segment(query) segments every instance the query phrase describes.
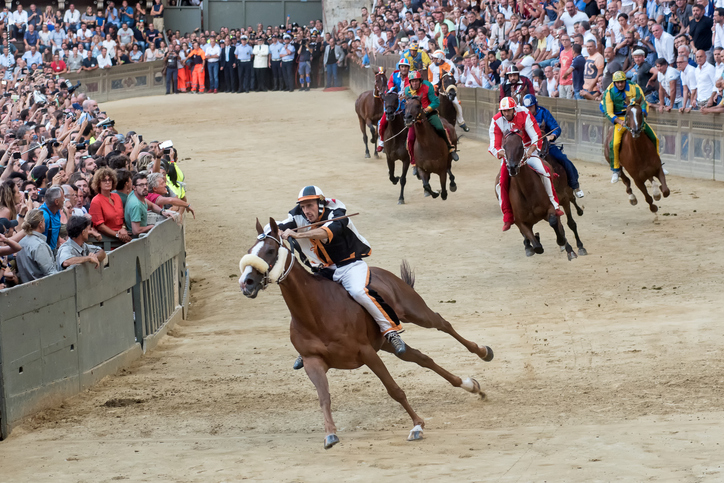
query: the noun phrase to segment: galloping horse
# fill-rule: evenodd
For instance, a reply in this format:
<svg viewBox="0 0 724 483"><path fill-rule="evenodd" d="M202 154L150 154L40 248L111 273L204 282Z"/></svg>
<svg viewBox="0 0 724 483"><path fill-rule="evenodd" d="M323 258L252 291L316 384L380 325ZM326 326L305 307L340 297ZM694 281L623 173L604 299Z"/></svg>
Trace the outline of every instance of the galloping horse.
<svg viewBox="0 0 724 483"><path fill-rule="evenodd" d="M450 178L450 191L454 193L457 189L454 176L451 171L452 157L445 142L437 133L434 127L429 123L424 114L421 101L417 95L406 99L405 116L405 123L409 129L415 129L414 156L417 168L422 181L425 192L435 198L441 195L443 200L447 199L448 194L446 185L448 174ZM431 188L429 182L430 174L436 174L440 177L441 192L434 192ZM457 138L454 127L442 118L441 120L450 137L453 145L457 145Z"/></svg>
<svg viewBox="0 0 724 483"><path fill-rule="evenodd" d="M385 134L384 143L384 151L386 155L390 181L395 185L400 181L401 189L398 204L404 204L404 190L406 182L406 177L410 162L410 157L406 145L407 135L408 129L405 124L404 117L404 104L400 102L400 98L396 92L391 91L382 95L385 110L388 124ZM402 161L402 173L400 177L394 176L395 166L397 160Z"/></svg>
<svg viewBox="0 0 724 483"><path fill-rule="evenodd" d="M370 158L368 143L367 128L369 128L371 134L374 153L375 157L379 157L377 153L374 149L377 143L377 124L383 114L383 102L380 96L385 92L387 84L387 78L383 71L379 71L375 73L375 85L373 90L363 92L357 99L355 103L355 108L363 136L363 140L365 147L365 158Z"/></svg>
<svg viewBox="0 0 724 483"><path fill-rule="evenodd" d="M505 154L505 160L510 179L510 185L508 191L516 225L523 236L526 256L531 256L535 254L542 254L544 250L540 242L538 233L534 234L532 228L539 221L546 219L555 232L557 245L565 250L569 261L578 257L566 239L563 226L552 205L538 174L531 167L526 167L524 158L525 150L524 143L519 131L513 130L506 134L503 143ZM496 178L496 187L499 182L500 174Z"/></svg>
<svg viewBox="0 0 724 483"><path fill-rule="evenodd" d="M660 201L662 192L664 197L668 197L670 193L662 166L660 157L652 140L645 136L641 136L644 125L644 120L641 97L637 96L627 107L625 118L626 130L622 135L619 156L621 167L625 169L633 179L636 185L643 194L651 212L658 212L658 207L652 201ZM630 180L621 168L620 175L625 185L631 205L637 205L637 200L632 191ZM608 146L610 145L614 130L613 126L609 131L604 146L604 153L607 161L611 164ZM653 198L648 193L645 182L650 180L652 184ZM660 191L656 183L657 178L661 185Z"/></svg>
<svg viewBox="0 0 724 483"><path fill-rule="evenodd" d="M454 76L449 73L445 73L442 77L441 82L441 86L439 94L440 99L439 116L453 126L456 126L457 112L453 103L457 95L457 93Z"/></svg>
<svg viewBox="0 0 724 483"><path fill-rule="evenodd" d="M396 384L377 353L380 349L394 353L392 347L381 334L379 328L368 313L348 295L342 286L323 277L311 274L298 263L292 250L283 245L276 222L271 218L267 235L257 219L258 241L240 261L241 277L239 281L241 289L245 296L253 298L272 281L278 283L291 315L290 335L292 344L302 357L307 375L316 387L324 419L326 450L339 442L331 412L331 402L326 374L329 369L355 369L365 365L382 381L390 396L403 406L411 418L414 425L407 440L422 439L424 422L410 406L402 389ZM414 275L404 261L401 270L402 279L381 268L370 268L370 291L377 291L402 322L410 322L426 328L435 328L452 336L467 349L485 361L493 360L493 352L490 347L478 345L461 337L445 319L431 310L414 290ZM484 397L478 382L471 378L462 379L439 366L428 356L408 345L400 358L436 372L453 386Z"/></svg>

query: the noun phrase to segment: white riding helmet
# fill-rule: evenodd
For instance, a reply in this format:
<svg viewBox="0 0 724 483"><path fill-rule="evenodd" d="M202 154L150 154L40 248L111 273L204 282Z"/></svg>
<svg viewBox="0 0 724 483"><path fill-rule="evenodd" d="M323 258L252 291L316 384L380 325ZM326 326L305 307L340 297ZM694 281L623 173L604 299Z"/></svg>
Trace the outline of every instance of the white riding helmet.
<svg viewBox="0 0 724 483"><path fill-rule="evenodd" d="M515 109L517 105L513 97L504 97L500 102L499 106L499 110L504 110Z"/></svg>
<svg viewBox="0 0 724 483"><path fill-rule="evenodd" d="M445 53L439 49L432 54L432 58L441 60L445 59Z"/></svg>

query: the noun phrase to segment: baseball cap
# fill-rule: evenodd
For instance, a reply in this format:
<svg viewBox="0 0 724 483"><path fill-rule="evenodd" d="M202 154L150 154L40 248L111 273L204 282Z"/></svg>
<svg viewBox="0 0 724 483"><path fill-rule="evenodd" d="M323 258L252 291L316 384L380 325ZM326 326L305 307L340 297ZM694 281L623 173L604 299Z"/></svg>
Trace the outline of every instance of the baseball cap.
<svg viewBox="0 0 724 483"><path fill-rule="evenodd" d="M633 51L632 55L640 55L645 56L646 54L646 52L645 51L641 49L636 49L638 50Z"/></svg>
<svg viewBox="0 0 724 483"><path fill-rule="evenodd" d="M17 226L18 226L18 221L14 220L10 220L7 218L0 218L0 226L2 229L1 233L5 234L4 233L8 230Z"/></svg>
<svg viewBox="0 0 724 483"><path fill-rule="evenodd" d="M226 40L222 39L218 42L221 43L225 43L225 41Z"/></svg>
<svg viewBox="0 0 724 483"><path fill-rule="evenodd" d="M81 104L77 103L73 103L72 106L73 109L79 110L83 110L83 108Z"/></svg>
<svg viewBox="0 0 724 483"><path fill-rule="evenodd" d="M283 39L290 39L290 41L292 37L290 35L286 34L283 37Z"/></svg>
<svg viewBox="0 0 724 483"><path fill-rule="evenodd" d="M248 36L246 35L241 35L240 39L244 40L248 40Z"/></svg>
<svg viewBox="0 0 724 483"><path fill-rule="evenodd" d="M37 182L41 182L46 176L48 171L48 167L44 165L40 165L33 168L30 174L31 178L32 179Z"/></svg>

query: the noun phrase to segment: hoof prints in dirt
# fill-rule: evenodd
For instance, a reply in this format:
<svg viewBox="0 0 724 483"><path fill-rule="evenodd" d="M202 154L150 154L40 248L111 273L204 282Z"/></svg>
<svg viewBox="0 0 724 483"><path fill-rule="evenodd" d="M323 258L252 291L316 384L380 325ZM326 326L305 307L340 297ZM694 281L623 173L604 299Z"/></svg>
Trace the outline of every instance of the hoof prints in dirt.
<svg viewBox="0 0 724 483"><path fill-rule="evenodd" d="M107 407L122 407L129 406L137 404L141 404L145 402L145 400L136 398L114 398L105 402L102 406Z"/></svg>

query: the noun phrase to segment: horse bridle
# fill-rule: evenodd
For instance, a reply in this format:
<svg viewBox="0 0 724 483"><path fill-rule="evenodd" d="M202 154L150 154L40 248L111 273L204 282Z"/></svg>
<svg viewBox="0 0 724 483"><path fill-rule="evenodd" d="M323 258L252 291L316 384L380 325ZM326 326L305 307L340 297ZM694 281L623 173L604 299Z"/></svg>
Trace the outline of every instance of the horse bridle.
<svg viewBox="0 0 724 483"><path fill-rule="evenodd" d="M373 92L373 97L379 99L381 98L380 92L378 88L377 87L376 82L377 76L383 76L386 74L382 73L379 72L375 74L375 86Z"/></svg>
<svg viewBox="0 0 724 483"><path fill-rule="evenodd" d="M263 233L258 235L257 240L262 241L268 238L274 241L279 245L280 249L283 249L287 251L280 263L285 263L290 253L292 256L291 261L287 269L277 277L270 275L275 272L274 270L280 261L280 256L278 251L276 260L269 267L263 275L263 277L261 281L262 289L266 288L268 284L274 282L279 284L285 280L291 271L296 257L294 256L293 247L291 249L286 247L281 240L276 238L270 234ZM284 269L283 266L278 272L280 272Z"/></svg>
<svg viewBox="0 0 724 483"><path fill-rule="evenodd" d="M512 135L518 136L521 140L523 147L524 151L524 155L519 163L519 167L522 167L526 165L528 160L531 156L527 154L527 147L530 146L530 143L525 143L525 142L521 133L518 129L514 129L516 130L511 130L505 134L503 141L503 147L504 159L507 166L507 154L505 151L505 147L504 145L506 140Z"/></svg>
<svg viewBox="0 0 724 483"><path fill-rule="evenodd" d="M398 105L395 111L390 115L388 115L387 119L390 120L394 119L398 114L399 113L404 110L403 104L400 100L398 95ZM386 93L388 94L393 93L393 89L391 89ZM383 106L386 107L386 103L383 98ZM386 108L385 111L386 113Z"/></svg>

